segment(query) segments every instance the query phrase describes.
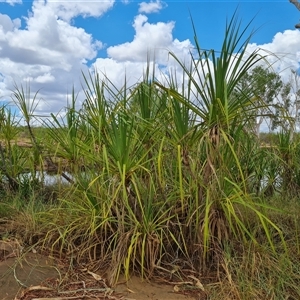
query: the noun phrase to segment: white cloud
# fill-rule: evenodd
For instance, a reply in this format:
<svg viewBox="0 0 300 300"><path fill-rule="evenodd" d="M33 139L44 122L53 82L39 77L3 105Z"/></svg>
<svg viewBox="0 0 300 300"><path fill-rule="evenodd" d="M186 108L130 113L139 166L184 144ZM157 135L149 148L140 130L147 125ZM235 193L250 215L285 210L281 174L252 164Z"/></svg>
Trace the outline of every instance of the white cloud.
<svg viewBox="0 0 300 300"><path fill-rule="evenodd" d="M89 71L92 73L96 71L99 75L99 79L104 81L109 87L113 91L117 93L125 86L130 90L134 87L145 78L147 67L150 71L150 77L151 79L154 71L155 80L166 86L170 83L169 76L173 76L176 73L177 78L176 79L179 86L183 85L182 84L183 74L182 69L178 68L174 66L166 65L161 65L155 62L142 62L120 61L115 60L111 58L98 58L90 69ZM109 97L111 95L106 95Z"/></svg>
<svg viewBox="0 0 300 300"><path fill-rule="evenodd" d="M164 23L162 21L155 24L151 24L147 22L148 18L144 15L140 14L135 17L133 25L135 32L134 41L110 47L107 50L108 56L118 61L129 61L142 62L146 60L148 54L151 58L155 57L155 60L160 64L167 64L169 58L168 51L170 50L179 55L183 56L187 55L192 47L192 45L189 40L181 42L177 39L173 40L172 32L176 23L172 22Z"/></svg>
<svg viewBox="0 0 300 300"><path fill-rule="evenodd" d="M15 29L19 28L21 24L21 20L17 18L18 19L11 20L11 19L8 15L2 14L0 12L0 30L4 32L13 31ZM1 36L0 39L1 41Z"/></svg>
<svg viewBox="0 0 300 300"><path fill-rule="evenodd" d="M4 99L8 99L14 82L18 84L23 84L30 83L32 92L40 89L40 97L46 99L47 103L42 101L38 107L38 111L53 112L60 110L66 104L66 95L71 92L73 84L80 89L80 78L81 70L86 69L86 62L96 57L98 49L102 47L102 43L96 40L82 28L75 27L70 23L70 19L78 15L87 16L95 16L99 17L113 5L113 1L95 1L89 4L81 2L71 2L55 2L37 0L33 2L32 10L25 19L26 25L25 29L20 29L21 21L18 19L13 20L7 15L0 14L0 68L3 79L0 86L0 96Z"/></svg>
<svg viewBox="0 0 300 300"><path fill-rule="evenodd" d="M260 45L254 43L249 45L247 51L250 52L257 48L262 49L258 52L263 55L267 55L267 60L272 66L273 70L280 74L284 81L288 81L290 74L290 70L297 70L300 66L300 47L299 49L300 41L300 30L286 30L283 32L278 32L272 40L272 42ZM263 61L260 63L264 63Z"/></svg>
<svg viewBox="0 0 300 300"><path fill-rule="evenodd" d="M58 17L64 20L69 22L73 18L78 16L89 17L100 17L110 9L113 7L115 0L96 0L87 2L80 0L67 1L47 0L39 0L35 2L44 3L46 2L48 8L50 8L56 13Z"/></svg>
<svg viewBox="0 0 300 300"><path fill-rule="evenodd" d="M46 73L42 75L37 76L35 79L36 82L41 83L53 82L55 81L55 77L52 74L48 72L49 73Z"/></svg>
<svg viewBox="0 0 300 300"><path fill-rule="evenodd" d="M105 80L106 77L119 89L123 87L125 83L125 77L126 79L126 86L130 87L131 86L142 80L144 73L146 70L147 65L146 61L142 62L137 62L125 61L121 62L114 59L106 58L98 58L93 65L92 69L99 73L100 78ZM158 67L156 65L156 71L158 71Z"/></svg>
<svg viewBox="0 0 300 300"><path fill-rule="evenodd" d="M21 4L22 2L22 0L0 0L0 3L3 2L7 3L11 5L17 4Z"/></svg>
<svg viewBox="0 0 300 300"><path fill-rule="evenodd" d="M182 78L182 71L169 54L170 51L175 54L177 58L188 63L190 60L190 52L193 46L189 40L180 41L174 38L172 32L175 26L175 22L167 22L149 23L148 18L144 15L140 14L135 17L133 25L135 32L133 40L119 45L109 47L107 50L108 58L98 58L94 64L92 70L96 69L103 80L106 76L117 88L121 88L124 84L125 79L128 87L142 80L147 67L147 60L149 60L150 66L150 70L153 70L153 64L154 62L155 78L161 82L165 82L170 73L175 72L180 81Z"/></svg>
<svg viewBox="0 0 300 300"><path fill-rule="evenodd" d="M139 3L139 13L146 13L144 14L156 13L158 12L166 6L166 4L160 0L155 0L157 1L144 2Z"/></svg>

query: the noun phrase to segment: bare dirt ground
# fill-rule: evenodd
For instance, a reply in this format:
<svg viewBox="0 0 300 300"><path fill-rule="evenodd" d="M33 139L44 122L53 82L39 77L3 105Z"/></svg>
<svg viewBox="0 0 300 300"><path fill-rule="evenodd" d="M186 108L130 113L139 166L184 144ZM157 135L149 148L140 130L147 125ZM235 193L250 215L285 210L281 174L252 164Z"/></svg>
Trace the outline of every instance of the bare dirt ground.
<svg viewBox="0 0 300 300"><path fill-rule="evenodd" d="M0 300L43 300L96 299L103 300L105 299L118 300L178 300L207 299L206 294L199 289L193 290L184 289L179 285L169 285L143 281L137 277L133 277L128 281L120 279L120 283L112 288L108 286L100 274L93 273L85 269L81 270L80 275L69 277L63 262L45 255L38 254L34 249L29 252L22 254L21 248L17 241L11 240L0 240Z"/></svg>

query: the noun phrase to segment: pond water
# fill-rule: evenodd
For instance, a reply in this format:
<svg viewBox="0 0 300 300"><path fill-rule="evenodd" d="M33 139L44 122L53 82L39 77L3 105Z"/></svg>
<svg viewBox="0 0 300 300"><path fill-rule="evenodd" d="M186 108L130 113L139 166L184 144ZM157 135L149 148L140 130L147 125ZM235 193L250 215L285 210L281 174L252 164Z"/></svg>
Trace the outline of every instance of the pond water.
<svg viewBox="0 0 300 300"><path fill-rule="evenodd" d="M40 181L44 180L43 181L46 186L51 186L59 184L69 184L69 182L62 176L60 174L50 173L46 171L40 172L42 171L37 171L36 174L36 178L40 180ZM21 182L24 182L28 181L32 179L32 173L28 172L29 173L24 173L19 175ZM71 179L74 179L74 176L71 174L67 172L63 172Z"/></svg>

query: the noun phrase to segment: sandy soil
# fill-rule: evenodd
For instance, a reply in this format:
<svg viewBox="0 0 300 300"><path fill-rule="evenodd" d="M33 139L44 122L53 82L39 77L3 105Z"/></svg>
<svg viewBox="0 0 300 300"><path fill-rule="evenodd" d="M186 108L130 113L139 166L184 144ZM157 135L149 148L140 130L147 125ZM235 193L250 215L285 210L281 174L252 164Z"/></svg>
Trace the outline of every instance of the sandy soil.
<svg viewBox="0 0 300 300"><path fill-rule="evenodd" d="M134 277L127 281L121 279L119 284L114 288L109 288L105 283L101 276L88 271L75 282L66 280L65 275L61 272L63 265L51 258L37 253L29 252L22 256L20 244L14 241L0 241L0 300L28 300L49 299L53 300L82 299L88 299L139 300L177 300L208 299L198 289L197 293L186 292L178 290L178 286L161 284L143 281L140 278Z"/></svg>

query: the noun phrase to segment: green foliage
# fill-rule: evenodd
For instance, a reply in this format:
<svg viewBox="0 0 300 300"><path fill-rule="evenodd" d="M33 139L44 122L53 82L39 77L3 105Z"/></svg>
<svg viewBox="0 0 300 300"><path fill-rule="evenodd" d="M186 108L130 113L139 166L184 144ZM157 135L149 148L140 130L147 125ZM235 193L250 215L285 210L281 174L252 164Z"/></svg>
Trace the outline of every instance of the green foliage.
<svg viewBox="0 0 300 300"><path fill-rule="evenodd" d="M243 94L245 90L250 91L254 94L257 100L253 105L253 110L255 107L255 112L252 116L252 121L249 128L255 132L258 137L260 133L260 128L264 120L270 120L272 129L275 129L279 124L279 112L282 107L278 98L279 95L288 94L290 89L289 85L285 85L282 81L280 75L273 71L271 66L264 67L262 66L257 66L247 72L239 84Z"/></svg>

